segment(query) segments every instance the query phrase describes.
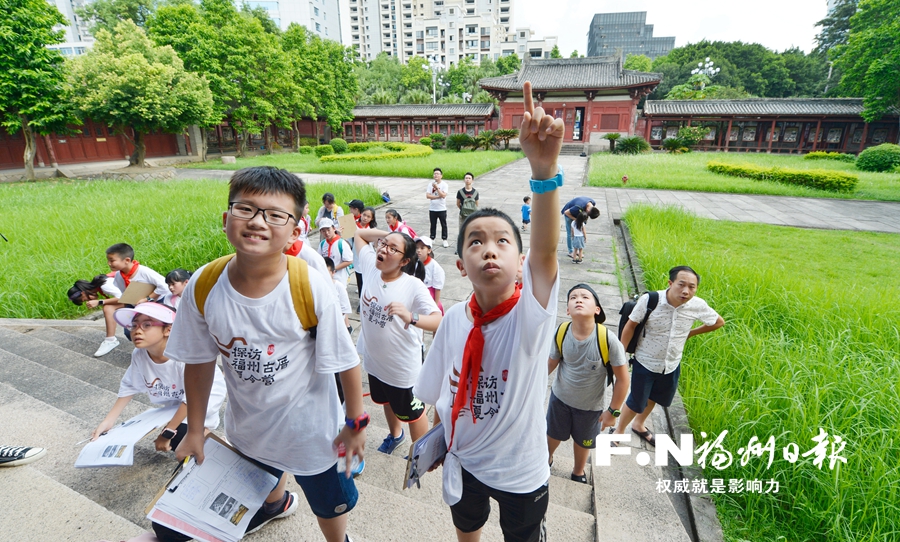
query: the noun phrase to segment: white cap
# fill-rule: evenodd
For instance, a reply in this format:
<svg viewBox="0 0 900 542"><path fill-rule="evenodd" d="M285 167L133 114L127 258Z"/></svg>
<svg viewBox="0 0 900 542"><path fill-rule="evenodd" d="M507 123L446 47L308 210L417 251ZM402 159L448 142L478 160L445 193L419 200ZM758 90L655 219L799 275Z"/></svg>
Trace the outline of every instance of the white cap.
<svg viewBox="0 0 900 542"><path fill-rule="evenodd" d="M133 308L125 308L119 309L114 312L114 317L117 323L124 327L130 326L134 318L139 314L143 314L155 319L166 324L173 324L175 317L175 311L169 307L161 303L153 302L145 302L137 305Z"/></svg>
<svg viewBox="0 0 900 542"><path fill-rule="evenodd" d="M416 242L421 242L425 245L430 248L433 248L433 242L431 238L424 236L420 237L417 237L413 240Z"/></svg>
<svg viewBox="0 0 900 542"><path fill-rule="evenodd" d="M324 217L318 221L318 227L320 230L324 228L335 227L335 223L330 218Z"/></svg>

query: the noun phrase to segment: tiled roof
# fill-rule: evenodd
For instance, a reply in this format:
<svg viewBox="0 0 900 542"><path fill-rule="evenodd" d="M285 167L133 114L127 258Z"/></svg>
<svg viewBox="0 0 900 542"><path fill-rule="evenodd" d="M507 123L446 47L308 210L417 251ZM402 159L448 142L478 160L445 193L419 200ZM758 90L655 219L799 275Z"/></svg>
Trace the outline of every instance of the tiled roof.
<svg viewBox="0 0 900 542"><path fill-rule="evenodd" d="M863 100L859 98L750 98L731 100L647 100L644 109L644 115L696 115L700 116L717 115L744 115L751 116L770 115L793 116L828 115L859 116L863 109ZM888 114L898 115L898 108L894 108Z"/></svg>
<svg viewBox="0 0 900 542"><path fill-rule="evenodd" d="M565 89L594 90L613 88L624 88L659 83L662 79L662 74L640 72L629 70L621 70L618 57L589 57L570 59L528 59L517 73L497 77L481 79L478 83L482 88L509 91L522 90L525 81L531 81L534 91L561 90Z"/></svg>
<svg viewBox="0 0 900 542"><path fill-rule="evenodd" d="M487 104L409 104L356 106L353 110L354 117L378 118L419 117L488 117L494 113L494 104Z"/></svg>

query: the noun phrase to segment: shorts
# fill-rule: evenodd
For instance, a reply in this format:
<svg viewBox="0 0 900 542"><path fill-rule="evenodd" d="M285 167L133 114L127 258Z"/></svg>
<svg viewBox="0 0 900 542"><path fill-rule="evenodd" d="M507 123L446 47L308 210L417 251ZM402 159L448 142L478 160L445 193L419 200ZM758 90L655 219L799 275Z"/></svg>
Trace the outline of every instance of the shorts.
<svg viewBox="0 0 900 542"><path fill-rule="evenodd" d="M656 373L648 370L635 358L633 365L631 379L631 390L625 404L633 411L642 414L650 399L662 407L670 407L677 389L680 372L680 363L673 372L668 374Z"/></svg>
<svg viewBox="0 0 900 542"><path fill-rule="evenodd" d="M454 526L464 533L475 532L484 526L490 514L490 497L498 502L500 510L500 525L506 542L543 542L547 540L545 517L549 502L549 482L531 493L519 494L494 489L484 484L466 470L462 469L463 490L461 500L451 507Z"/></svg>
<svg viewBox="0 0 900 542"><path fill-rule="evenodd" d="M526 225L531 223L531 220L529 219L524 219L523 218L522 223Z"/></svg>
<svg viewBox="0 0 900 542"><path fill-rule="evenodd" d="M556 440L565 441L571 436L576 444L582 448L591 449L596 448L596 437L601 431L600 417L603 411L593 411L577 409L566 404L562 401L551 391L547 415L547 436Z"/></svg>
<svg viewBox="0 0 900 542"><path fill-rule="evenodd" d="M381 381L370 373L368 376L369 381L370 395L373 402L380 405L389 404L397 419L406 422L412 422L418 420L425 412L425 405L413 395L412 387L408 388L400 388L392 386Z"/></svg>
<svg viewBox="0 0 900 542"><path fill-rule="evenodd" d="M328 519L334 518L346 513L354 508L358 499L358 492L352 477L347 478L344 473L338 473L336 464L322 473L308 476L294 475L294 479L301 487L312 512L319 518ZM268 469L271 473L280 478L283 473L276 469Z"/></svg>
<svg viewBox="0 0 900 542"><path fill-rule="evenodd" d="M585 239L582 235L578 237L573 237L572 245L574 249L584 249L585 245Z"/></svg>

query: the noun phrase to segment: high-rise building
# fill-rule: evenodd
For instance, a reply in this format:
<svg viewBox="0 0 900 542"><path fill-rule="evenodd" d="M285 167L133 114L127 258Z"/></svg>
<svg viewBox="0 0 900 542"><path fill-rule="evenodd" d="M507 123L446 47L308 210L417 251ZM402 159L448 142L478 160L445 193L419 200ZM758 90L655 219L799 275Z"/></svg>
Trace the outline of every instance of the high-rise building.
<svg viewBox="0 0 900 542"><path fill-rule="evenodd" d="M512 33L514 0L349 0L350 36L349 42L358 52L361 59L372 60L383 51L405 63L414 56L437 57L442 64L451 65L467 55L477 63L484 59L496 60L502 55L516 53L518 48L517 33Z"/></svg>
<svg viewBox="0 0 900 542"><path fill-rule="evenodd" d="M619 48L623 55L631 54L638 55L644 55L652 59L665 55L675 47L675 37L653 37L653 25L646 24L646 12L623 12L621 13L601 13L595 14L589 28L587 56L599 56L614 55Z"/></svg>
<svg viewBox="0 0 900 542"><path fill-rule="evenodd" d="M53 45L48 48L59 50L64 56L70 57L82 54L88 50L93 44L94 38L87 29L85 22L75 13L75 9L80 7L85 3L84 0L49 0L50 4L55 5L67 20L69 24L57 28L65 31L65 42Z"/></svg>

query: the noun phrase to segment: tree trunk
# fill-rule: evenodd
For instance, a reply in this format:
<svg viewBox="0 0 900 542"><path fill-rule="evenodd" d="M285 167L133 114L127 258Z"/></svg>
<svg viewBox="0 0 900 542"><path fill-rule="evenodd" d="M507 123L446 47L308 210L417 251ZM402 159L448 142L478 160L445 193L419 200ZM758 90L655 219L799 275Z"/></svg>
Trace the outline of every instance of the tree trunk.
<svg viewBox="0 0 900 542"><path fill-rule="evenodd" d="M273 153L272 142L272 126L267 126L265 130L265 142L267 154L271 155Z"/></svg>
<svg viewBox="0 0 900 542"><path fill-rule="evenodd" d="M204 127L200 127L200 135L201 133L200 141L198 145L198 150L202 163L207 161L208 148L207 133L207 129Z"/></svg>
<svg viewBox="0 0 900 542"><path fill-rule="evenodd" d="M31 129L29 119L24 115L20 114L19 116L23 129L22 128L25 141L25 148L23 157L25 170L26 170L26 179L31 181L35 180L34 163L34 159L36 152L36 143L34 133Z"/></svg>
<svg viewBox="0 0 900 542"><path fill-rule="evenodd" d="M320 144L320 137L319 124L318 120L315 120L316 136L316 146Z"/></svg>
<svg viewBox="0 0 900 542"><path fill-rule="evenodd" d="M145 165L146 147L144 141L144 134L136 129L133 129L134 136L133 143L135 150L129 160L129 166L144 167Z"/></svg>
<svg viewBox="0 0 900 542"><path fill-rule="evenodd" d="M614 153L616 141L615 139L611 139L609 140L610 146L610 152L613 153Z"/></svg>
<svg viewBox="0 0 900 542"><path fill-rule="evenodd" d="M296 153L298 151L300 146L299 143L299 133L298 122L294 120L291 124L293 139L293 149Z"/></svg>
<svg viewBox="0 0 900 542"><path fill-rule="evenodd" d="M241 157L245 157L247 152L248 143L250 136L249 131L241 130L242 138L238 147L238 155Z"/></svg>

